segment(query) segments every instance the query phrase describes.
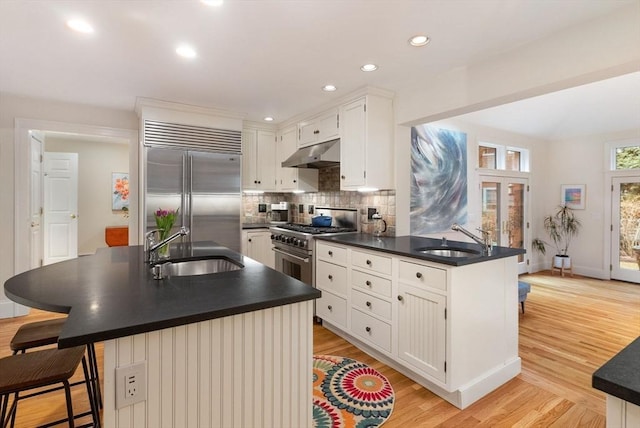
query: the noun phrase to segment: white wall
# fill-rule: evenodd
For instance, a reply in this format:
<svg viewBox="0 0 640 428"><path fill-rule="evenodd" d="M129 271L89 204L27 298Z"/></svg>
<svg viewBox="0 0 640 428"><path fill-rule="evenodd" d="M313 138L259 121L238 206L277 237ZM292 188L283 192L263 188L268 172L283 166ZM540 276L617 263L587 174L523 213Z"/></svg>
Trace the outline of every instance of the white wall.
<svg viewBox="0 0 640 428"><path fill-rule="evenodd" d="M76 124L132 130L137 130L138 125L136 116L133 110L126 111L46 100L34 99L6 93L0 93L0 216L3 220L0 224L0 234L3 238L0 242L0 253L4 255L0 259L0 283L4 284L7 279L14 275L16 263L16 255L14 254L16 230L15 214L16 206L15 201L18 196L15 191L15 142L20 140L15 134L16 119L31 119L66 124ZM13 316L13 304L4 295L4 287L0 292L0 317ZM20 254L20 258L28 258L28 254ZM27 164L17 166L24 169L28 168ZM137 174L137 170L129 170L133 174ZM28 223L28 219L18 219L24 221Z"/></svg>
<svg viewBox="0 0 640 428"><path fill-rule="evenodd" d="M640 70L640 2L611 15L594 20L590 24L574 27L474 65L454 70L415 86L398 91L394 103L398 126L396 130L396 197L397 235L409 234L410 180L410 125L442 121L465 113ZM531 187L533 236L537 235L543 215L557 205L560 199L560 184L575 184L588 183L588 206L587 233L581 234L574 247L582 247L576 257L580 262L576 272L597 276L602 272L605 249L603 241L602 206L603 179L602 142L599 147L579 147L577 141L572 144L568 142L550 142L533 145ZM486 130L477 133L484 139L484 133L494 132Z"/></svg>
<svg viewBox="0 0 640 428"><path fill-rule="evenodd" d="M74 139L67 139L62 136L47 136L45 142L45 152L66 152L79 154L78 182L78 255L94 254L97 248L106 247L105 236L105 226L129 225L129 218L125 218L122 212L111 210L112 192L112 172L129 173L129 146L125 144Z"/></svg>
<svg viewBox="0 0 640 428"><path fill-rule="evenodd" d="M586 184L586 209L574 211L583 225L579 235L571 242L570 253L574 264L573 270L581 274L598 278L609 278L609 254L610 236L606 220L610 219L611 207L606 196L610 189L610 181L608 177L608 154L606 150L608 143L619 141L634 140L640 143L640 126L636 129L623 131L606 135L593 135L564 140L551 141L539 175L541 188L536 199L537 220L535 225L540 238L547 239L541 228L541 216L551 214L561 202L561 184ZM533 270L550 269L549 253L545 260L537 259Z"/></svg>

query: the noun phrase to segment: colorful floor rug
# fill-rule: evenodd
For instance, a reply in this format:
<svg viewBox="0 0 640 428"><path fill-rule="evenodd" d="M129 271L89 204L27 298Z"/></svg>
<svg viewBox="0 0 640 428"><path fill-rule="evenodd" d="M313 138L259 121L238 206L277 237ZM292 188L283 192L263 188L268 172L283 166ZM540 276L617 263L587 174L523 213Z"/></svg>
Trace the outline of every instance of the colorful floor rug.
<svg viewBox="0 0 640 428"><path fill-rule="evenodd" d="M352 359L337 356L323 355L314 355L313 368L313 419L315 428L354 428L377 427L383 424L391 415L394 403L394 392L390 383L381 373L365 364Z"/></svg>

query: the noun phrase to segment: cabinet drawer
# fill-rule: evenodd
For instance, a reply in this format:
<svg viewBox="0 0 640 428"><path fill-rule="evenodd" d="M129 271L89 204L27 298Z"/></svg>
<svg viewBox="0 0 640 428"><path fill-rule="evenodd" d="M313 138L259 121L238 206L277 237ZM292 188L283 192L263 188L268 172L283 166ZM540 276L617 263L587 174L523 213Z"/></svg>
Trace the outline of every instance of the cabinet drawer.
<svg viewBox="0 0 640 428"><path fill-rule="evenodd" d="M351 332L366 341L388 352L391 352L391 326L388 324L362 312L356 309L351 309Z"/></svg>
<svg viewBox="0 0 640 428"><path fill-rule="evenodd" d="M335 263L346 265L347 261L347 249L330 245L320 242L318 242L316 246L316 253L318 258L322 260L326 260Z"/></svg>
<svg viewBox="0 0 640 428"><path fill-rule="evenodd" d="M352 285L363 289L367 291L371 291L386 297L391 297L392 289L391 280L355 270L352 270Z"/></svg>
<svg viewBox="0 0 640 428"><path fill-rule="evenodd" d="M368 271L372 271L384 274L391 275L391 258L374 254L352 250L352 265Z"/></svg>
<svg viewBox="0 0 640 428"><path fill-rule="evenodd" d="M353 288L351 296L352 300L351 301L352 305L366 313L372 313L385 319L391 321L391 302L378 298L357 290Z"/></svg>
<svg viewBox="0 0 640 428"><path fill-rule="evenodd" d="M423 286L435 288L446 291L447 287L446 280L446 272L445 270L410 262L400 261L399 268L399 277L400 281L417 286Z"/></svg>
<svg viewBox="0 0 640 428"><path fill-rule="evenodd" d="M346 300L329 292L323 290L320 298L315 301L316 315L327 322L344 327L346 327L346 323L347 307Z"/></svg>
<svg viewBox="0 0 640 428"><path fill-rule="evenodd" d="M341 295L346 296L347 290L347 267L337 265L323 261L319 261L316 270L316 284L317 288L334 292Z"/></svg>

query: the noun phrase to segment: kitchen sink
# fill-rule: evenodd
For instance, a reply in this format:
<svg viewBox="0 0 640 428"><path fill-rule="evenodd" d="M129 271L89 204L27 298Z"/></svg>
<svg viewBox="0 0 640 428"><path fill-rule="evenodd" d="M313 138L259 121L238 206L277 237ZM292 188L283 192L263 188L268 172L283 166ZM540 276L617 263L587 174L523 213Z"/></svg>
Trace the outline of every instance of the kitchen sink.
<svg viewBox="0 0 640 428"><path fill-rule="evenodd" d="M481 251L465 248L460 248L446 247L428 247L415 249L414 251L425 254L443 257L460 258L476 257L481 255Z"/></svg>
<svg viewBox="0 0 640 428"><path fill-rule="evenodd" d="M174 262L169 261L165 263L156 265L151 269L157 279L172 276L191 276L211 274L233 271L241 269L245 266L222 257Z"/></svg>

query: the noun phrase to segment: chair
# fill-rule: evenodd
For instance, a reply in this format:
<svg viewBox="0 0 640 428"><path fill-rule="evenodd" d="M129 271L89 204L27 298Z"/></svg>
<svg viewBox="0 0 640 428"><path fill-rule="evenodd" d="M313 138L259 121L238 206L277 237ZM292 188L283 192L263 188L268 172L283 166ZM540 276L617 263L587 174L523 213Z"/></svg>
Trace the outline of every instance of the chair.
<svg viewBox="0 0 640 428"><path fill-rule="evenodd" d="M522 281L518 281L518 289L519 301L521 305L523 315L525 311L525 302L527 298L528 293L530 292L531 288L530 284Z"/></svg>
<svg viewBox="0 0 640 428"><path fill-rule="evenodd" d="M67 412L67 418L47 424L47 427L68 421L70 427L74 427L76 418L91 415L95 427L99 427L100 423L97 402L93 394L85 356L85 346L62 349L48 349L20 354L16 354L0 359L0 427L5 427L11 422L10 427L14 426L19 401L65 388L65 392ZM91 410L78 415L74 415L71 397L69 379L73 376L81 361L82 363ZM19 396L19 393L39 388L52 386L59 383L63 385ZM13 402L9 405L10 394L14 396Z"/></svg>
<svg viewBox="0 0 640 428"><path fill-rule="evenodd" d="M29 349L56 344L60 333L67 318L56 318L47 320L24 324L20 326L10 342L10 347L14 354L20 353L24 353ZM98 400L98 404L102 409L102 401L98 368L95 347L93 343L87 345L87 352L89 360L89 365L90 379L95 381L95 389L94 393Z"/></svg>

